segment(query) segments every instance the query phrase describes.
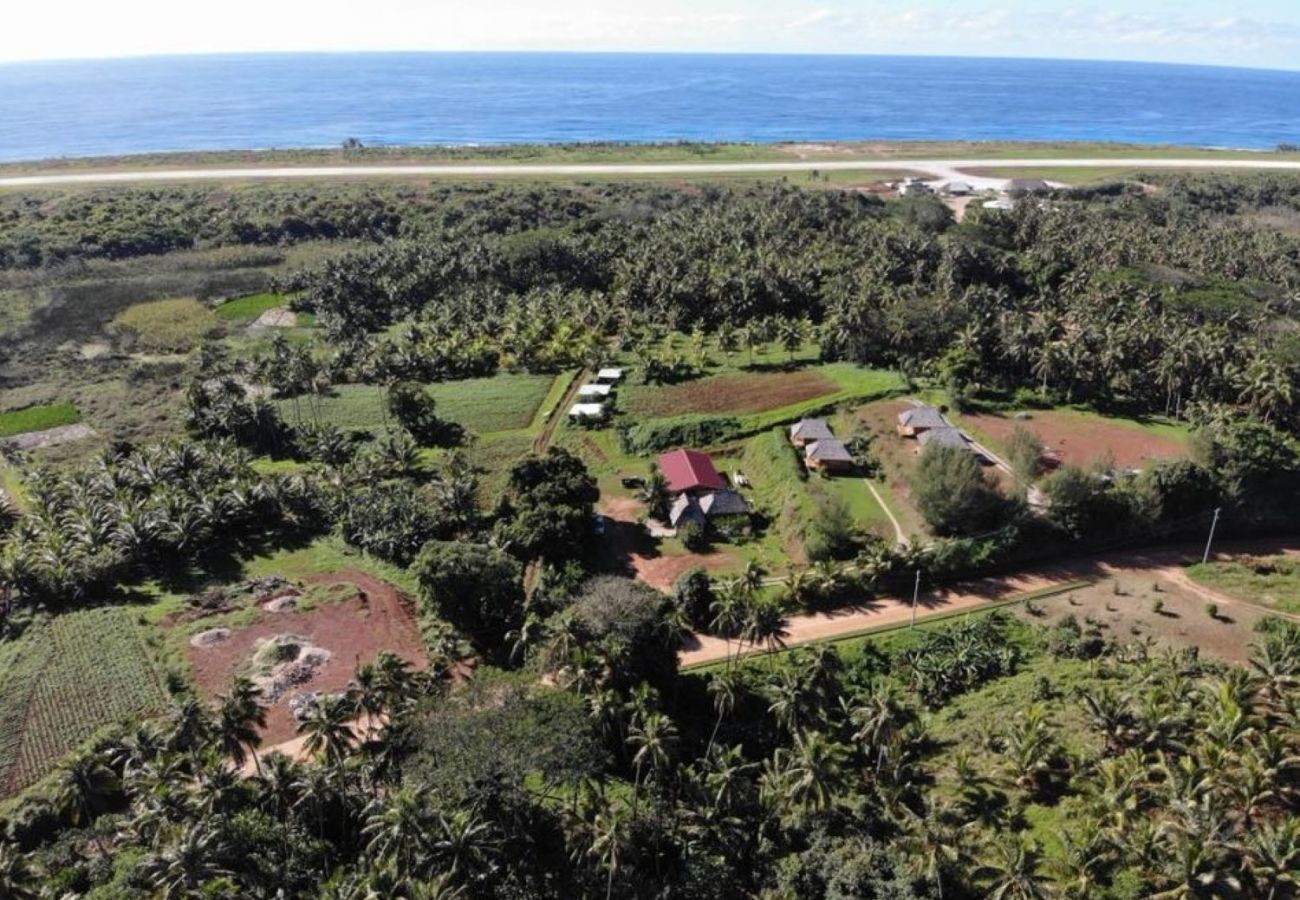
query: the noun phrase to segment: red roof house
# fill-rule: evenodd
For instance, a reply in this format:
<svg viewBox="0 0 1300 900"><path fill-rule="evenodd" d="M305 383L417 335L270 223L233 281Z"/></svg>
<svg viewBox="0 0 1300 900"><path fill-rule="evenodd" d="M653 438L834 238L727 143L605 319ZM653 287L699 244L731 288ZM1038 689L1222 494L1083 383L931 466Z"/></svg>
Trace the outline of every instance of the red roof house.
<svg viewBox="0 0 1300 900"><path fill-rule="evenodd" d="M724 490L728 485L716 470L709 456L702 452L683 449L663 454L658 458L658 465L665 479L669 491L675 493Z"/></svg>

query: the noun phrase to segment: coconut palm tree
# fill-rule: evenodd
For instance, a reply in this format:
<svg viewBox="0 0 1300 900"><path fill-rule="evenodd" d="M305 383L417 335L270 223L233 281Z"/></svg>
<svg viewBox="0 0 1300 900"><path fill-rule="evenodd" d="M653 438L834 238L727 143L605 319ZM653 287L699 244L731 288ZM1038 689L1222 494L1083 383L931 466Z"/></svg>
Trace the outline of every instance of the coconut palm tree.
<svg viewBox="0 0 1300 900"><path fill-rule="evenodd" d="M430 816L430 798L425 788L408 786L389 792L384 798L372 800L363 813L364 823L361 830L366 852L371 859L392 861L400 875L421 874L429 861L429 836L432 831Z"/></svg>
<svg viewBox="0 0 1300 900"><path fill-rule="evenodd" d="M36 871L31 862L14 844L4 841L0 845L0 896L9 900L35 900L42 895L41 882Z"/></svg>
<svg viewBox="0 0 1300 900"><path fill-rule="evenodd" d="M635 721L629 730L628 743L636 749L631 760L635 770L633 815L635 815L644 771L647 767L656 782L668 768L677 742L677 731L675 726L665 714L656 711L649 713Z"/></svg>
<svg viewBox="0 0 1300 900"><path fill-rule="evenodd" d="M151 886L165 899L194 897L202 886L215 879L232 873L218 861L223 848L218 834L204 823L192 823L180 829L173 839L143 861L142 869Z"/></svg>
<svg viewBox="0 0 1300 900"><path fill-rule="evenodd" d="M305 735L304 750L309 756L322 755L332 767L339 767L354 744L357 735L349 723L353 706L345 695L321 695L297 724L299 732Z"/></svg>
<svg viewBox="0 0 1300 900"><path fill-rule="evenodd" d="M260 729L266 728L266 711L261 702L262 691L245 676L237 675L234 680L230 692L219 699L216 720L218 746L223 755L230 759L237 768L242 768L250 755L260 775L261 761L256 750L261 742Z"/></svg>
<svg viewBox="0 0 1300 900"><path fill-rule="evenodd" d="M993 845L985 859L975 870L975 875L986 883L986 896L993 900L1046 900L1051 896L1047 887L1047 880L1040 871L1040 853L1036 844L1026 841L1018 835L1011 835Z"/></svg>

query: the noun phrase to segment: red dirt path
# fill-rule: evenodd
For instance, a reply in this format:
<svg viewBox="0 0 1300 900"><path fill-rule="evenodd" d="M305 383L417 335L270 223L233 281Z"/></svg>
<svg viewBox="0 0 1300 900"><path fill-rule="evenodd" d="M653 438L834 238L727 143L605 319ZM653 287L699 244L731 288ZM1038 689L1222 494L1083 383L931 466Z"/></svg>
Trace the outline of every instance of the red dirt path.
<svg viewBox="0 0 1300 900"><path fill-rule="evenodd" d="M1081 467L1109 458L1120 468L1143 468L1155 460L1181 458L1187 456L1187 449L1176 440L1105 420L1099 417L1087 417L1047 410L1031 412L1028 420L1018 421L1006 414L971 414L961 416L962 423L1000 443L1005 442L1018 424L1026 427L1038 437L1046 449L1052 450L1062 463Z"/></svg>
<svg viewBox="0 0 1300 900"><path fill-rule="evenodd" d="M201 694L209 700L229 690L232 678L249 664L258 640L280 634L299 634L334 654L329 661L319 668L310 680L294 688L298 691L334 692L345 689L360 665L373 661L380 651L388 650L410 661L417 669L425 668L427 661L417 622L409 600L391 585L354 570L313 578L313 582L354 584L360 590L357 597L341 602L326 602L308 612L261 613L255 625L233 630L229 640L205 649L185 646ZM265 744L273 744L295 737L296 725L288 704L293 690L267 709L267 726L262 735Z"/></svg>

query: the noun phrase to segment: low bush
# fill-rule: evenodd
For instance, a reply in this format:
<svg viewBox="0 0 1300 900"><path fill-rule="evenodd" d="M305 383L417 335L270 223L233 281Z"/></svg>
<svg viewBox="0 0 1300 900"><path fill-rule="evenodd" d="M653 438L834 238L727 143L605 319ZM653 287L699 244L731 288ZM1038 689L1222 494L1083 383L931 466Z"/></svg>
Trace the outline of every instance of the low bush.
<svg viewBox="0 0 1300 900"><path fill-rule="evenodd" d="M620 429L620 438L625 451L632 454L642 454L655 453L683 446L712 446L739 435L742 426L738 418L727 416L718 417L690 416L652 421Z"/></svg>

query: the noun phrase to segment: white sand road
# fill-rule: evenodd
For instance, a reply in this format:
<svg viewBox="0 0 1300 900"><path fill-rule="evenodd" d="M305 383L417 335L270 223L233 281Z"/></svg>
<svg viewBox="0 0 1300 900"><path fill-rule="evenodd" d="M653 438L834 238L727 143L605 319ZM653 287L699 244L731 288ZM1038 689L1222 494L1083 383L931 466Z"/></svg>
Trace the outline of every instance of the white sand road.
<svg viewBox="0 0 1300 900"><path fill-rule="evenodd" d="M362 165L200 168L96 171L21 175L0 177L0 188L12 188L73 185L152 182L411 177L448 178L465 177L668 175L851 171L858 170L906 170L930 175L939 180L962 180L979 189L1000 187L1007 179L972 176L964 170L991 168L1095 168L1209 170L1239 169L1300 172L1300 160L1232 158L1071 158L915 159L892 157L872 157L852 160L810 160L777 162L624 164L451 164Z"/></svg>

